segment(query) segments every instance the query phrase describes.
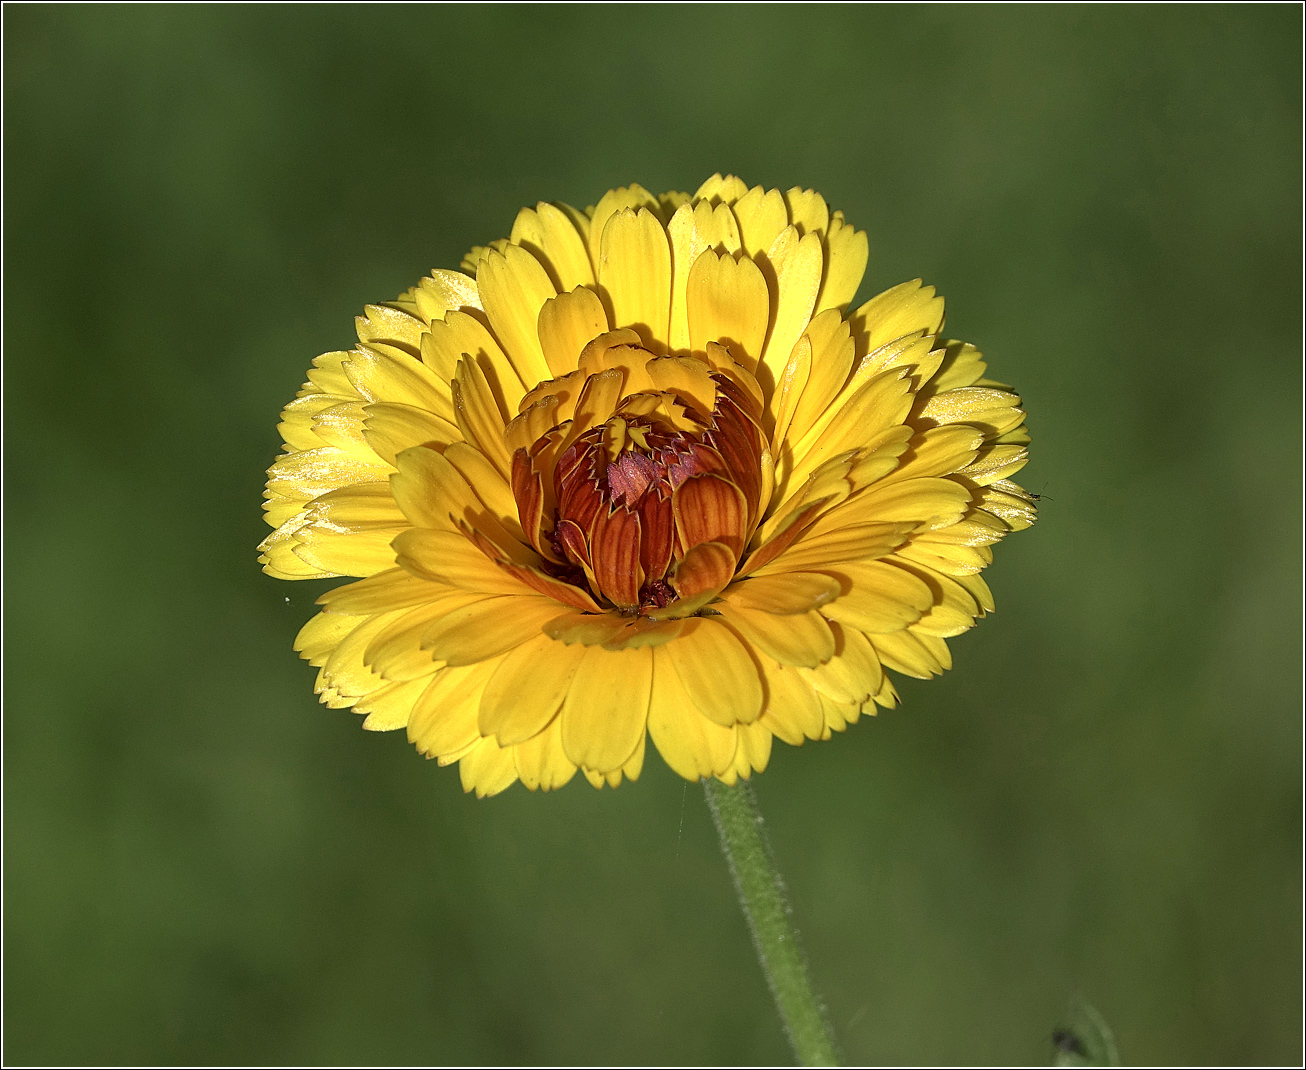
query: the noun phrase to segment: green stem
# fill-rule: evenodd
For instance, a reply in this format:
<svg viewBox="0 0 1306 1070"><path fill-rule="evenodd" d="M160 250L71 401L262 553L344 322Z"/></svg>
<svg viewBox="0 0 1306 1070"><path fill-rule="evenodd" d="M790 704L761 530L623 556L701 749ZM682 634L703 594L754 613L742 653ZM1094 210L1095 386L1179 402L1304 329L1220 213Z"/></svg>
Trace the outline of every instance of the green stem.
<svg viewBox="0 0 1306 1070"><path fill-rule="evenodd" d="M734 787L710 778L705 781L706 796L760 962L794 1051L802 1065L838 1065L833 1035L812 985L783 883L773 858L754 793L747 780L740 779Z"/></svg>

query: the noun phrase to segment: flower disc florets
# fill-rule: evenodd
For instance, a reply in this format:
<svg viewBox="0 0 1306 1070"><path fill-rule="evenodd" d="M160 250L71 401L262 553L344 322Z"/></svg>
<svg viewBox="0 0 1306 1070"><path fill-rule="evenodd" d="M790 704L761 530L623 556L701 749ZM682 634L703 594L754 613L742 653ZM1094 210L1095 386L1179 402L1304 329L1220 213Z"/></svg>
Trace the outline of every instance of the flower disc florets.
<svg viewBox="0 0 1306 1070"><path fill-rule="evenodd" d="M766 767L773 736L792 744L825 737L898 698L885 668L925 678L951 665L946 643L994 606L980 574L999 538L1034 521L1032 497L1006 478L1025 464L1028 439L1017 395L986 378L976 349L942 338L943 301L916 280L848 310L866 264L866 239L810 189L782 193L714 175L697 193L654 196L637 186L611 191L585 212L545 202L521 212L508 238L471 251L460 272L437 270L390 305L368 306L355 350L322 355L281 422L286 452L269 471L264 569L278 578L362 577L320 598L325 608L302 629L296 648L319 669L317 690L326 704L366 713L365 728L402 728L426 755L459 764L466 789L492 795L520 778L528 787L557 788L580 768L596 786L638 776L648 736L677 773L732 781Z"/></svg>
<svg viewBox="0 0 1306 1070"><path fill-rule="evenodd" d="M596 338L584 348L576 374L542 384L522 401L522 413L508 427L509 440L531 435L530 425L552 424L551 429L513 454L512 486L523 530L555 576L572 580L605 609L660 620L687 616L728 583L757 522L762 482L761 394L754 379L713 343L716 364L690 356L660 356L643 348L633 331L615 331Z"/></svg>

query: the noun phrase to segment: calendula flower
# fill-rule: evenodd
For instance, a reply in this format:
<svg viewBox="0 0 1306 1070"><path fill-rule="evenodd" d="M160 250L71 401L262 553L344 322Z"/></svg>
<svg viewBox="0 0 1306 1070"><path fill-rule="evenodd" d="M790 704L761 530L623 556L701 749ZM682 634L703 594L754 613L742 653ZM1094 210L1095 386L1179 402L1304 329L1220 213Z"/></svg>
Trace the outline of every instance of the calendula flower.
<svg viewBox="0 0 1306 1070"><path fill-rule="evenodd" d="M1025 464L1027 436L1017 395L989 379L975 347L942 339L943 300L917 279L847 311L867 264L867 239L812 190L769 191L717 174L693 194L652 195L637 185L610 191L584 212L548 202L520 211L508 238L472 250L459 271L437 270L393 302L366 307L354 349L320 355L280 424L286 449L269 470L264 570L277 578L362 577L323 596L295 646L319 671L316 689L328 707L353 707L369 730L404 729L422 754L459 764L464 788L488 796L520 779L530 788L557 788L581 769L596 787L639 776L648 735L678 774L734 781L766 767L773 736L791 744L827 737L898 697L885 669L927 678L951 666L946 641L994 606L981 574L998 539L1033 522L1032 497L1006 478Z"/></svg>

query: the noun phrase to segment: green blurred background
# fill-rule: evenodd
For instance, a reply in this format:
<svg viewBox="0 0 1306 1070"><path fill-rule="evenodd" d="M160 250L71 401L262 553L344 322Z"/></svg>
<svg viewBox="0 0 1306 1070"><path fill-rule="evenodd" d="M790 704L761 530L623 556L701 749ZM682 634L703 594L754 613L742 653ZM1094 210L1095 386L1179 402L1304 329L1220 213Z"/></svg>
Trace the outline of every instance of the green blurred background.
<svg viewBox="0 0 1306 1070"><path fill-rule="evenodd" d="M1126 1060L1148 1063L1292 1063L1301 1059L1300 308L1301 9L1297 8L447 7L6 7L4 12L5 1046L6 1063L764 1063L788 1058L700 796L652 756L638 784L478 801L396 735L364 735L352 714L321 709L289 644L323 585L273 582L256 567L263 471L277 452L276 417L316 353L350 345L353 315L508 229L519 206L553 198L583 206L617 183L692 190L716 169L771 186L812 185L871 235L865 296L919 274L949 298L949 332L976 342L1027 401L1035 445L1023 481L1046 496L1039 525L1001 546L989 575L1000 611L953 645L957 668L939 681L904 683L904 704L828 743L778 750L757 787L836 1028L851 1062L1047 1063L1071 998L1088 998L1114 1026Z"/></svg>

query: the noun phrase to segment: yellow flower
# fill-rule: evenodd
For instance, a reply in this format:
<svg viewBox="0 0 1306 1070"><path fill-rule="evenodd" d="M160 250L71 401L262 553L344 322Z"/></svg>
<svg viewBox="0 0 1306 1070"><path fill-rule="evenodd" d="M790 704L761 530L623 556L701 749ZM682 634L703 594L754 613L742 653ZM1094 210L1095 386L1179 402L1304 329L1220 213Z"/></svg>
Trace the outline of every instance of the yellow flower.
<svg viewBox="0 0 1306 1070"><path fill-rule="evenodd" d="M319 671L316 689L328 707L353 707L373 730L405 729L420 752L459 764L464 788L489 796L520 779L530 788L558 788L580 768L596 787L639 776L649 734L668 765L687 778L715 776L729 783L766 768L773 736L793 745L826 737L898 698L885 669L927 678L951 666L946 642L994 607L981 573L1001 536L1033 522L1033 497L1006 478L1025 464L1028 439L1017 395L989 379L975 347L942 339L943 300L917 279L847 311L867 264L867 239L812 190L768 191L717 174L692 196L621 187L584 212L549 202L519 212L509 238L472 250L461 271L437 270L392 303L366 307L354 350L321 355L280 423L286 451L269 469L266 510L274 531L260 547L266 572L278 578L364 577L324 595L295 646Z"/></svg>

